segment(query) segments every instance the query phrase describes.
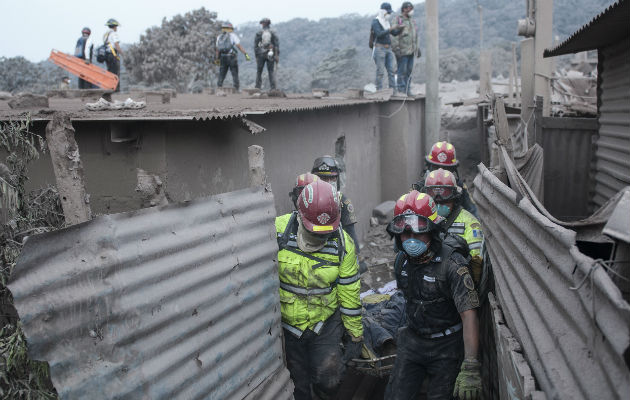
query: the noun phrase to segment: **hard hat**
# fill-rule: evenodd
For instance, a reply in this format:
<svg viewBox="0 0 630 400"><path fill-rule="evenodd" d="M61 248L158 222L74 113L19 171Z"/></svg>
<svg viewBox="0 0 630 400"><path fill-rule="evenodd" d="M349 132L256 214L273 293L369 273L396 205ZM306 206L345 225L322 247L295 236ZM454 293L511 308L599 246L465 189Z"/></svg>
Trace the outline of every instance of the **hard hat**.
<svg viewBox="0 0 630 400"><path fill-rule="evenodd" d="M319 179L318 176L311 173L305 173L298 176L296 180L296 183L293 189L289 194L289 195L297 209L297 200L304 187L309 184Z"/></svg>
<svg viewBox="0 0 630 400"><path fill-rule="evenodd" d="M120 25L118 21L116 19L110 18L106 23L105 25L108 26L118 26Z"/></svg>
<svg viewBox="0 0 630 400"><path fill-rule="evenodd" d="M433 198L437 202L450 200L458 198L461 194L461 189L457 184L455 175L451 172L440 168L439 169L429 172L425 179L424 191Z"/></svg>
<svg viewBox="0 0 630 400"><path fill-rule="evenodd" d="M317 234L327 234L336 231L339 227L341 215L337 191L333 186L322 180L318 179L305 186L299 196L297 201L298 211L302 224L309 232Z"/></svg>
<svg viewBox="0 0 630 400"><path fill-rule="evenodd" d="M452 144L445 141L441 141L436 143L432 147L431 152L425 157L426 161L432 164L441 166L446 167L452 167L456 166L460 163L456 158L455 148Z"/></svg>
<svg viewBox="0 0 630 400"><path fill-rule="evenodd" d="M222 23L221 28L224 29L234 29L233 25L228 21L226 21Z"/></svg>
<svg viewBox="0 0 630 400"><path fill-rule="evenodd" d="M81 32L84 33L88 34L89 36L91 33L91 31L89 27L84 27Z"/></svg>
<svg viewBox="0 0 630 400"><path fill-rule="evenodd" d="M412 191L400 197L395 205L394 212L394 217L386 229L392 237L397 236L406 231L410 231L414 233L421 233L432 232L438 230L438 224L444 220L437 214L437 206L433 198L425 193L421 193L416 190Z"/></svg>
<svg viewBox="0 0 630 400"><path fill-rule="evenodd" d="M270 25L271 23L270 19L268 18L264 18L262 19L261 19L259 23L261 24L265 24Z"/></svg>
<svg viewBox="0 0 630 400"><path fill-rule="evenodd" d="M336 161L333 157L328 155L326 155L317 158L314 162L313 167L311 172L316 175L320 176L321 178L330 177L337 177L339 174L339 169L338 165Z"/></svg>

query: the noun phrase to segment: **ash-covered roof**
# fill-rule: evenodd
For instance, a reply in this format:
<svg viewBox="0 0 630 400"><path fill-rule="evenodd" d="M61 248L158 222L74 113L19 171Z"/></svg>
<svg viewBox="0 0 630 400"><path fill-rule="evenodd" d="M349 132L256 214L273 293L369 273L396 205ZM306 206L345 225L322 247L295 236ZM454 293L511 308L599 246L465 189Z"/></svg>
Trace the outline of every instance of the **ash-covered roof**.
<svg viewBox="0 0 630 400"><path fill-rule="evenodd" d="M544 51L544 57L550 57L601 48L624 39L630 37L630 0L618 0L594 18L571 35L565 41L554 47Z"/></svg>
<svg viewBox="0 0 630 400"><path fill-rule="evenodd" d="M323 109L387 101L390 96L386 95L374 98L345 98L341 96L333 96L320 98L292 95L288 97L254 97L243 94L232 94L225 96L219 96L208 94L179 94L174 98L170 98L170 103L164 104L153 104L149 101L145 109L133 110L120 110L90 111L86 109L85 104L88 100L77 98L67 98L49 97L49 108L36 107L29 109L11 109L8 105L8 101L0 101L0 120L18 119L30 112L32 120L51 120L53 113L59 111L68 113L73 121L141 120L149 121L154 120L204 120L238 118L247 116L273 113ZM114 94L114 100L125 100L128 96L135 100L144 100L143 94ZM414 99L408 97L407 102Z"/></svg>

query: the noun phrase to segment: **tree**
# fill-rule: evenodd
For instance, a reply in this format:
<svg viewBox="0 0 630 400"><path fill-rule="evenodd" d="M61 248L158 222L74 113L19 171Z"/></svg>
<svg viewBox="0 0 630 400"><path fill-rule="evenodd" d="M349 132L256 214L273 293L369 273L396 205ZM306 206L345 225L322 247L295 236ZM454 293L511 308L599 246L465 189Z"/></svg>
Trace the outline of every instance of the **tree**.
<svg viewBox="0 0 630 400"><path fill-rule="evenodd" d="M132 76L133 80L150 86L167 83L175 87L180 91L189 91L196 81L210 82L214 74L214 68L212 62L214 58L216 38L220 31L220 23L217 19L217 14L202 8L182 15L176 15L170 21L164 18L160 27L151 27L141 37L139 43L130 46L125 59L127 70Z"/></svg>

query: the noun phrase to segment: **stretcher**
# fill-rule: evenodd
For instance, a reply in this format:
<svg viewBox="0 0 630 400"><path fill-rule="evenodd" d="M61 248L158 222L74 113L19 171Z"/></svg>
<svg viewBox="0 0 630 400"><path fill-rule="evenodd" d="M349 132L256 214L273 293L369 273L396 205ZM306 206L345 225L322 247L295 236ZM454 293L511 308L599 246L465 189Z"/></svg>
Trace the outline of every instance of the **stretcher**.
<svg viewBox="0 0 630 400"><path fill-rule="evenodd" d="M87 64L84 60L53 49L49 58L52 62L74 75L99 87L104 89L115 90L119 81L118 76L99 67L93 64Z"/></svg>

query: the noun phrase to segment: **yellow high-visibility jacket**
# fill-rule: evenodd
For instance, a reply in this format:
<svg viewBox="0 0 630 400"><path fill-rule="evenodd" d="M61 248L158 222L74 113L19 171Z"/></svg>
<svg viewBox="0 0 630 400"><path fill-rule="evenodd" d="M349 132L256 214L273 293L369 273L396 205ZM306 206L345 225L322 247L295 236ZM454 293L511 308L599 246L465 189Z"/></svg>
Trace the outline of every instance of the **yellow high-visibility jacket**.
<svg viewBox="0 0 630 400"><path fill-rule="evenodd" d="M475 281L478 285L481 276L482 262L481 252L483 237L480 223L474 216L473 214L462 208L455 220L448 229L448 233L460 235L468 244L470 251L471 260L470 265L472 274Z"/></svg>
<svg viewBox="0 0 630 400"><path fill-rule="evenodd" d="M297 212L276 217L275 223L280 250L278 256L280 287L279 291L281 307L282 326L299 338L307 328L319 333L325 322L338 308L341 313L342 322L349 333L356 337L362 336L363 332L361 315L362 309L360 298L360 281L354 243L349 235L339 227L338 232L344 236L333 235L321 250L311 253L302 252L297 245Z"/></svg>

